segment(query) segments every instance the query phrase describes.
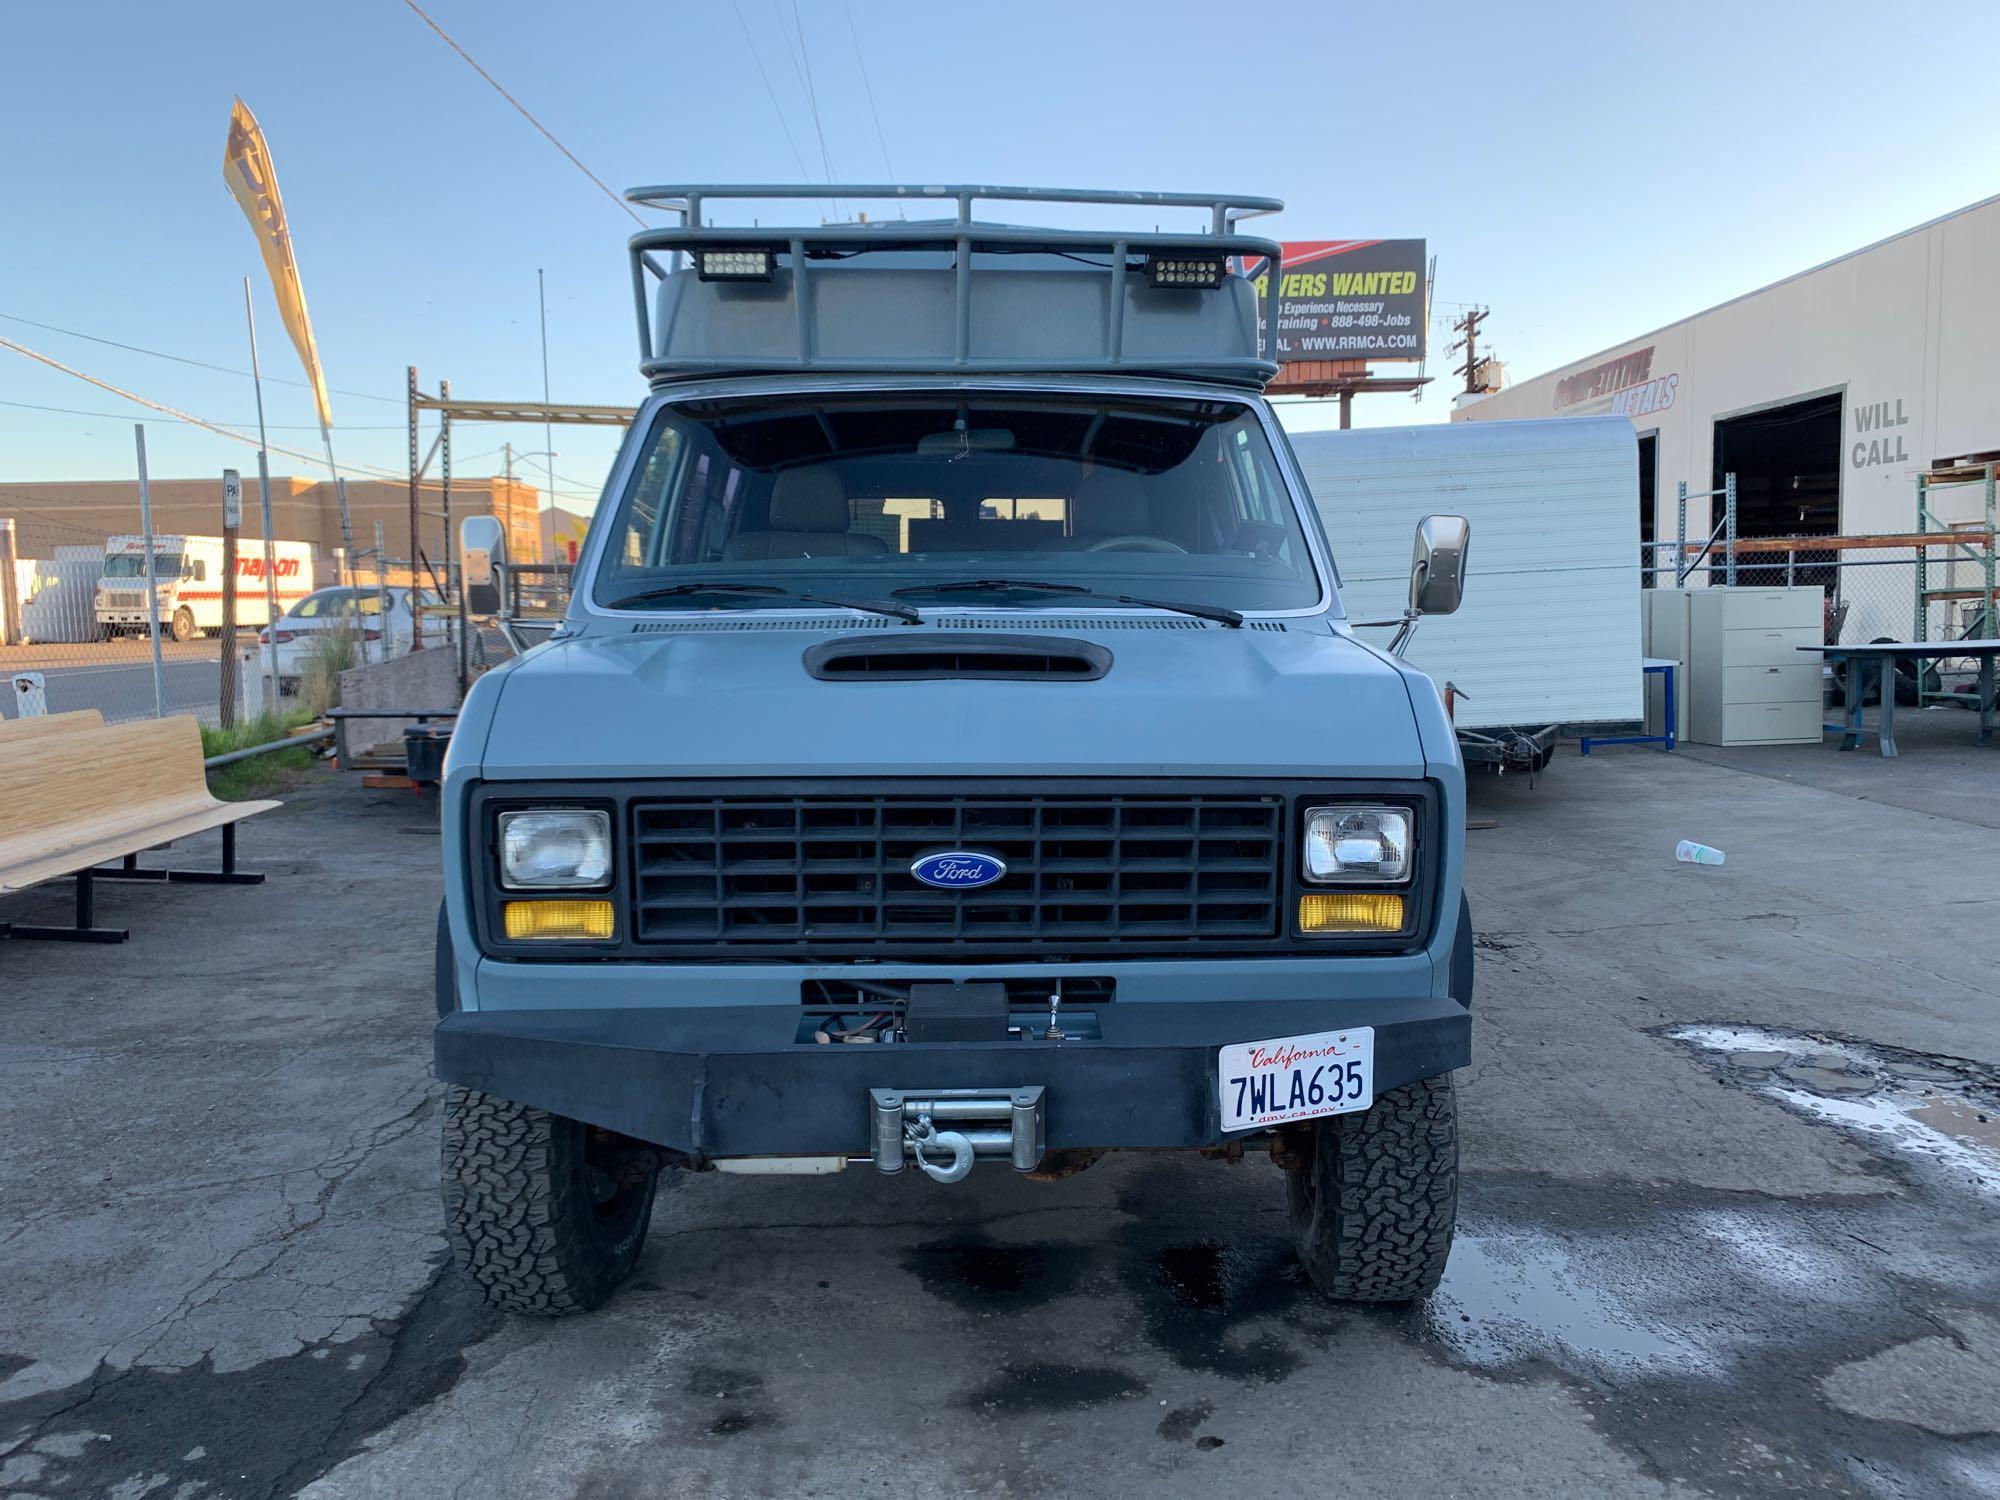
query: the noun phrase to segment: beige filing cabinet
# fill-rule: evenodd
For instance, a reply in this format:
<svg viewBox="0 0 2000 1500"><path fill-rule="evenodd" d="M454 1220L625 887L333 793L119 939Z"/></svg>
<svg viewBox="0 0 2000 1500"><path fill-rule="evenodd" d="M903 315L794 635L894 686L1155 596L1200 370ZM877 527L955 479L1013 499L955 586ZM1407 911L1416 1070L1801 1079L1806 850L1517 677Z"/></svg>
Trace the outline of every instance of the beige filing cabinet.
<svg viewBox="0 0 2000 1500"><path fill-rule="evenodd" d="M1681 733L1690 741L1716 745L1820 742L1824 719L1821 657L1798 649L1824 643L1823 590L1809 586L1788 588L1704 588L1684 591L1687 613L1687 715Z"/></svg>
<svg viewBox="0 0 2000 1500"><path fill-rule="evenodd" d="M1676 678L1676 725L1679 739L1712 744L1813 743L1821 738L1823 719L1821 661L1816 655L1795 649L1823 642L1823 595L1819 588L1716 588L1657 588L1642 592L1645 655L1679 662ZM1647 733L1664 733L1662 678L1647 677Z"/></svg>

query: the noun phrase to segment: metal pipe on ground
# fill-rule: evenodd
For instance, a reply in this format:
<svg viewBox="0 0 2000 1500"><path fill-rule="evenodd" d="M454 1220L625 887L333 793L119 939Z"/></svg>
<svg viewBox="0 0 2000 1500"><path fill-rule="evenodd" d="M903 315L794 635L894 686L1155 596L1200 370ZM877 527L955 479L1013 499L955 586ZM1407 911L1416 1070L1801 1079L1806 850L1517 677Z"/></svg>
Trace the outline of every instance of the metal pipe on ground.
<svg viewBox="0 0 2000 1500"><path fill-rule="evenodd" d="M315 728L285 739L272 741L204 759L204 770L210 770L272 752L295 748L302 748L331 739L335 730L330 726Z"/></svg>

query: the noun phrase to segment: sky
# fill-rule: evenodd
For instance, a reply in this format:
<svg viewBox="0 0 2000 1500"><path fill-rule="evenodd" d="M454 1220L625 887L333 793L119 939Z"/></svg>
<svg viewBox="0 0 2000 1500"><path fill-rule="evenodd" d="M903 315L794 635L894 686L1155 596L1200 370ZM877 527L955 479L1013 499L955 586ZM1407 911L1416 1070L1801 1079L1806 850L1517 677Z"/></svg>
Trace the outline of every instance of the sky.
<svg viewBox="0 0 2000 1500"><path fill-rule="evenodd" d="M1546 370L2000 191L1990 101L1979 87L1948 87L1952 62L2000 51L2000 7L1989 0L1866 3L1310 4L907 3L903 0L718 0L705 4L420 0L430 16L611 188L672 181L968 182L1238 192L1285 198L1288 211L1254 228L1285 239L1424 237L1437 261L1428 392L1357 400L1357 426L1445 421L1453 382L1445 325L1471 303L1491 308L1486 340L1518 380ZM357 472L404 472L404 368L470 399L539 399L542 389L536 271L546 274L550 392L559 400L632 404L643 397L624 244L635 224L401 1L56 5L0 0L0 334L155 401L254 432L242 278L256 299L270 436L273 473L325 474L316 425L247 224L222 183L221 160L232 95L257 112L274 156L334 404L336 453ZM105 479L135 474L132 422L147 419L150 470L158 478L255 471L255 449L187 427L0 347L0 480ZM616 448L602 429L555 429L555 457L521 461L564 505L588 510ZM456 473L498 472L502 442L543 453L540 428L456 429ZM1333 425L1326 405L1285 408L1293 426ZM189 364L88 341L80 334L173 355Z"/></svg>

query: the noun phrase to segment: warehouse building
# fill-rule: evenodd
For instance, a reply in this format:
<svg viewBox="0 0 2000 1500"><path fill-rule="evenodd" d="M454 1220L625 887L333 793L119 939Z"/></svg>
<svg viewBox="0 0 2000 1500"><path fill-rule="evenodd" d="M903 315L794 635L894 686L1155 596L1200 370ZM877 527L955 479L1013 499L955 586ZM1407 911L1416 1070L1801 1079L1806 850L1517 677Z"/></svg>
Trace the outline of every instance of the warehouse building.
<svg viewBox="0 0 2000 1500"><path fill-rule="evenodd" d="M1675 538L1677 484L1694 493L1721 489L1726 474L1736 474L1739 536L1907 533L1917 528L1917 475L1959 463L2000 457L2000 400L1993 373L2000 342L2000 199L1995 197L1487 396L1465 399L1452 420L1471 421L1612 412L1629 416L1639 436L1641 539L1670 544ZM1973 522L1984 518L1980 485L1959 485L1938 493L1939 522ZM1709 533L1709 501L1689 504L1688 533L1697 542Z"/></svg>
<svg viewBox="0 0 2000 1500"><path fill-rule="evenodd" d="M0 517L15 517L20 554L29 557L46 555L46 545L92 541L142 530L137 480L0 483ZM454 522L472 515L492 514L504 520L513 557L530 561L558 555L557 548L577 526L552 523L536 486L499 477L454 478L451 500ZM342 542L338 495L331 481L276 474L270 481L274 539L309 542L321 559L336 559ZM406 482L356 478L347 480L350 522L357 551L372 549L376 522L381 522L388 555L402 560L410 545L409 492ZM222 480L219 476L199 479L154 479L150 484L154 528L160 534L219 535L222 523ZM433 479L420 488L420 540L425 554L435 566L445 555L441 488ZM261 507L256 476L244 474L243 536L261 539Z"/></svg>

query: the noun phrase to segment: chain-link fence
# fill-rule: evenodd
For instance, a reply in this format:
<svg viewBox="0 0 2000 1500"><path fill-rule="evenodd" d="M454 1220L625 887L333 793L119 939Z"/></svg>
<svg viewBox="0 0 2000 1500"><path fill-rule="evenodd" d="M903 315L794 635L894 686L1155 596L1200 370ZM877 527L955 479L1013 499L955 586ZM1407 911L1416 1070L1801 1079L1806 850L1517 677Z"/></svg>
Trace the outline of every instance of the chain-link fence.
<svg viewBox="0 0 2000 1500"><path fill-rule="evenodd" d="M356 560L343 581L335 558L320 557L309 543L278 542L268 563L261 538L243 537L232 563L220 537L112 533L76 524L51 513L22 508L0 516L0 718L95 709L108 723L169 714L191 714L210 727L277 712L330 706L341 667L376 662L420 648L459 651L457 604L433 588L436 570L411 566L371 550ZM508 651L476 628L468 632L468 667L475 673ZM234 579L234 635L224 636L224 583ZM267 631L274 592L277 626Z"/></svg>
<svg viewBox="0 0 2000 1500"><path fill-rule="evenodd" d="M1818 587L1823 593L1824 640L1830 644L1858 644L1889 640L1945 641L2000 636L2000 623L1995 620L1992 567L1985 560L1984 532L1980 540L1961 543L1942 538L1932 543L1920 569L1918 547L1910 542L1889 546L1855 545L1857 538L1750 539L1738 542L1734 579L1736 587ZM1921 687L1925 697L1968 692L1978 670L1976 658L1946 659L1925 666ZM1722 543L1718 542L1705 553L1697 552L1683 571L1685 587L1725 586L1730 580ZM1674 545L1666 543L1648 547L1642 573L1646 587L1675 588ZM1909 668L1904 701L1914 701L1915 668Z"/></svg>
<svg viewBox="0 0 2000 1500"><path fill-rule="evenodd" d="M179 538L159 538L153 551L151 584L159 591L161 628L157 669L146 614L148 562L144 538L110 534L33 511L0 518L0 654L0 716L97 709L108 723L169 713L193 713L209 725L218 722L223 667L221 644L204 629L220 591L219 562L182 545ZM257 624L263 621L261 592L255 601Z"/></svg>

